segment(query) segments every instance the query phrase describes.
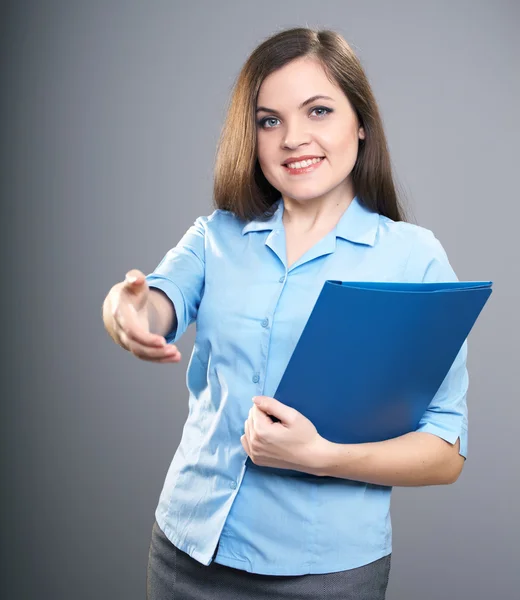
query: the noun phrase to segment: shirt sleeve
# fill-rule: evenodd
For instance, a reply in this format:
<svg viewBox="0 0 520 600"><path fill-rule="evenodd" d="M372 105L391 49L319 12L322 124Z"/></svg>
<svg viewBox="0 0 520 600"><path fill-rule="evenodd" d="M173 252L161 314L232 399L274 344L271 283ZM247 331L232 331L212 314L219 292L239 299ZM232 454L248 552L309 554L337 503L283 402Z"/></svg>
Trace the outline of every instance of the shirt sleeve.
<svg viewBox="0 0 520 600"><path fill-rule="evenodd" d="M177 320L177 327L165 336L167 343L175 343L184 333L190 324L196 320L197 315L204 288L205 274L205 246L207 217L199 217L187 231L175 247L169 250L160 262L154 271L146 276L146 280L150 288L156 288L162 290L172 302L175 309Z"/></svg>
<svg viewBox="0 0 520 600"><path fill-rule="evenodd" d="M466 339L460 349L450 369L419 423L417 431L431 433L453 444L460 438L460 447L459 454L467 459L468 441L468 426L467 393L469 381L467 367L467 360L468 348ZM415 244L408 263L409 281L434 282L442 282L459 281L451 266L446 253L442 245L432 232L426 229L422 229L421 241Z"/></svg>

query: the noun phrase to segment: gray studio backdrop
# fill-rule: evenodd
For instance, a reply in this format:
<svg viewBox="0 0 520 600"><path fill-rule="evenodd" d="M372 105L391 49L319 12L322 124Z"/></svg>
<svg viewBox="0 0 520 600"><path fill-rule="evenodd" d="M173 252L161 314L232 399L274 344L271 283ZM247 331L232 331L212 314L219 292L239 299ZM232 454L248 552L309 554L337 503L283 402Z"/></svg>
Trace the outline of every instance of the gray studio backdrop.
<svg viewBox="0 0 520 600"><path fill-rule="evenodd" d="M2 363L2 520L1 597L12 599L144 599L147 557L154 512L166 471L178 444L188 408L185 374L194 338L193 325L178 344L184 356L178 365L156 365L140 361L113 344L102 326L101 305L107 291L133 266L149 273L199 215L210 214L214 153L232 83L249 52L268 35L287 26L308 25L337 29L351 43L364 64L382 110L397 179L418 224L431 228L442 242L460 280L493 279L495 291L469 338L469 457L460 480L450 487L395 488L392 503L394 550L388 600L488 599L513 600L519 597L519 460L517 443L520 412L518 237L519 3L502 1L356 2L351 1L213 2L51 1L1 3L1 167L4 318L4 357Z"/></svg>

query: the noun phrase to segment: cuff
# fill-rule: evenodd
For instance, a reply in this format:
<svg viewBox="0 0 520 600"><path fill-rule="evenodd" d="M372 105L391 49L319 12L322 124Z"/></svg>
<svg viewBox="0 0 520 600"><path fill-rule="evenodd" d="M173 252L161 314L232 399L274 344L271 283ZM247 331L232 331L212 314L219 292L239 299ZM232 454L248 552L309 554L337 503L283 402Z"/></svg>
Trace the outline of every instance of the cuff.
<svg viewBox="0 0 520 600"><path fill-rule="evenodd" d="M168 333L165 337L167 343L174 343L180 338L187 328L186 317L185 304L183 295L179 287L172 281L164 276L154 275L147 275L146 280L150 288L155 288L159 289L165 293L173 304L175 310L177 321L177 328Z"/></svg>
<svg viewBox="0 0 520 600"><path fill-rule="evenodd" d="M455 444L457 438L460 438L460 446L459 453L467 460L468 440L468 433L467 428L463 425L460 426L459 431L455 431L444 428L439 425L431 423L425 423L419 427L416 431L430 433L439 437L452 444Z"/></svg>

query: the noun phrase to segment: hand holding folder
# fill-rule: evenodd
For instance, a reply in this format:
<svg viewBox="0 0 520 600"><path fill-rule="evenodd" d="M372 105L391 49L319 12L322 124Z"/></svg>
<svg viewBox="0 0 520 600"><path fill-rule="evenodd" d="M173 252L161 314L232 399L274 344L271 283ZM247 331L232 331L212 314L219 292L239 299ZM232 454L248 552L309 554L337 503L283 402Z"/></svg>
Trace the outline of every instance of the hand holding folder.
<svg viewBox="0 0 520 600"><path fill-rule="evenodd" d="M299 411L313 423L322 437L337 443L359 443L381 441L415 431L421 418L442 383L492 291L490 281L431 283L349 282L328 280L324 285L288 364L274 397L281 402Z"/></svg>

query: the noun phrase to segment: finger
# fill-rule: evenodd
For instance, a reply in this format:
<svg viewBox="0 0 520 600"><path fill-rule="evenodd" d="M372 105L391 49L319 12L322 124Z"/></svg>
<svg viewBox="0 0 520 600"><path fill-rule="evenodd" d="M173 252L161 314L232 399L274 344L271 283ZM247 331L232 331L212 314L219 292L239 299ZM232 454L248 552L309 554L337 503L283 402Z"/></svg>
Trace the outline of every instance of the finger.
<svg viewBox="0 0 520 600"><path fill-rule="evenodd" d="M180 362L182 358L182 354L179 352L171 356L160 358L153 358L145 355L139 356L135 355L138 359L157 364L163 364L176 363Z"/></svg>
<svg viewBox="0 0 520 600"><path fill-rule="evenodd" d="M129 349L136 356L144 360L169 362L173 360L173 361L177 362L181 357L180 352L176 349L167 349L163 351L162 349L151 349L147 347L142 346L138 346Z"/></svg>
<svg viewBox="0 0 520 600"><path fill-rule="evenodd" d="M176 363L180 362L182 357L180 353L178 355L171 357L160 359L155 360L151 360L148 362L152 362L158 364L163 364Z"/></svg>
<svg viewBox="0 0 520 600"><path fill-rule="evenodd" d="M154 358L144 355L139 356L135 355L140 359L149 362L160 364L175 363L179 363L182 357L180 353L177 354L168 357L160 358Z"/></svg>
<svg viewBox="0 0 520 600"><path fill-rule="evenodd" d="M148 332L138 324L137 324L132 327L127 329L126 333L129 340L147 347L154 348L166 348L171 347L175 348L175 346L167 344L166 339L162 336Z"/></svg>
<svg viewBox="0 0 520 600"><path fill-rule="evenodd" d="M258 406L254 405L251 410L252 412L252 417L256 426L260 426L264 424L270 425L274 424L272 418L260 408Z"/></svg>
<svg viewBox="0 0 520 600"><path fill-rule="evenodd" d="M246 436L244 435L242 435L240 439L243 447L250 458L251 456L251 450Z"/></svg>
<svg viewBox="0 0 520 600"><path fill-rule="evenodd" d="M177 362L181 357L180 353L176 348L158 349L151 349L148 347L137 345L130 345L129 351L137 357L144 360L168 362L173 361Z"/></svg>
<svg viewBox="0 0 520 600"><path fill-rule="evenodd" d="M121 340L129 351L139 358L146 360L161 361L168 362L172 360L178 361L181 357L181 354L177 347L173 345L167 345L160 347L152 347L140 344L132 339L123 331L120 336Z"/></svg>

